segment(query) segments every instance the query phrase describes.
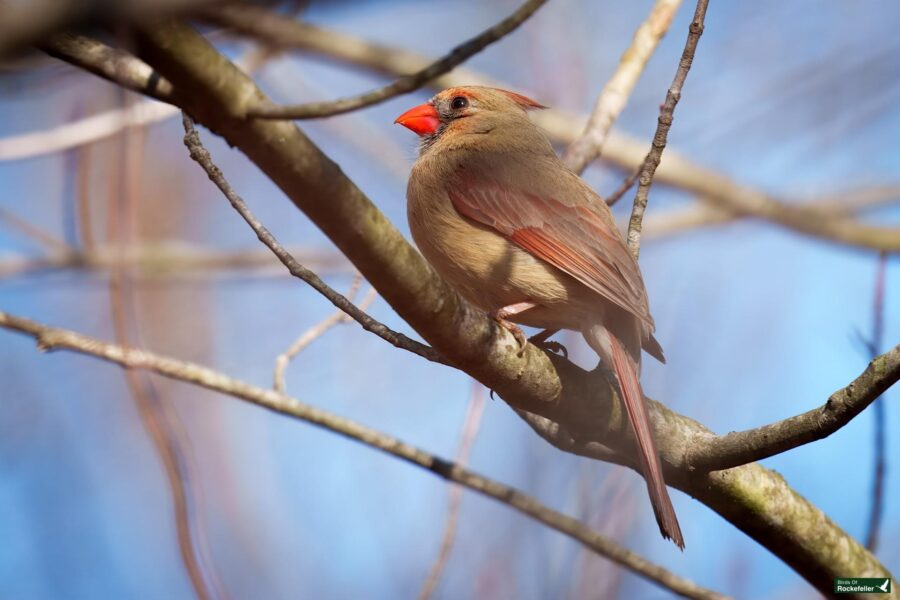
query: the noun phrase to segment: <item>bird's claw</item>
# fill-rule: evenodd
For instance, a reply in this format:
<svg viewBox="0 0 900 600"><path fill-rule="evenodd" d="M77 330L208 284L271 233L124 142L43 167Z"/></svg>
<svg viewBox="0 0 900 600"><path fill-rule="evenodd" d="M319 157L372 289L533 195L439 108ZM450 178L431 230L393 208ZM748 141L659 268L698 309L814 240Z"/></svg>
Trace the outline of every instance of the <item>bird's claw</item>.
<svg viewBox="0 0 900 600"><path fill-rule="evenodd" d="M496 323L511 333L515 338L519 344L519 348L517 352L517 356L522 356L528 343L523 331L520 327L506 319L508 315L502 310L491 313L491 316Z"/></svg>
<svg viewBox="0 0 900 600"><path fill-rule="evenodd" d="M529 340L533 344L546 351L561 355L568 360L568 352L566 347L558 341L548 340L539 341Z"/></svg>
<svg viewBox="0 0 900 600"><path fill-rule="evenodd" d="M558 329L545 329L545 330L530 337L528 341L532 344L546 351L561 355L567 359L568 359L568 352L566 347L559 342L547 339L556 333L560 330Z"/></svg>

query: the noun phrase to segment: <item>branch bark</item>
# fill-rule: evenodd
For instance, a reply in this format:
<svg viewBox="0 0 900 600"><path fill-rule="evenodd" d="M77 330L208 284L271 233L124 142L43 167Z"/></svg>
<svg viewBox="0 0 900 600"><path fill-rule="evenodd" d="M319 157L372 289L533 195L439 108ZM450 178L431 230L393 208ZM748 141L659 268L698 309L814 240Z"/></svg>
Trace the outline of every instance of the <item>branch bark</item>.
<svg viewBox="0 0 900 600"><path fill-rule="evenodd" d="M586 127L581 135L567 148L563 161L573 171L580 174L601 152L611 127L626 106L629 97L652 54L668 30L674 16L681 4L682 0L657 0L648 16L637 29L628 48L620 59L620 63L612 77L607 81L598 97Z"/></svg>
<svg viewBox="0 0 900 600"><path fill-rule="evenodd" d="M685 456L686 463L690 469L718 470L726 469L764 459L814 441L826 438L847 424L900 379L900 344L888 352L873 359L863 373L848 385L832 394L824 405L799 415L757 428L740 432L734 432L704 441L697 439Z"/></svg>
<svg viewBox="0 0 900 600"><path fill-rule="evenodd" d="M627 464L631 453L631 439L621 406L607 381L559 357L550 357L531 345L520 358L515 340L481 313L469 308L439 279L365 195L291 122L244 119L248 107L259 101L261 93L247 77L190 28L172 21L140 30L139 49L144 58L173 84L177 101L198 120L248 155L339 247L393 308L437 350L457 366L500 394L520 414L534 414L539 432L569 451L592 456L602 455ZM690 473L684 466L684 453L698 439L709 438L708 429L653 402L651 411L667 481L695 496L776 554L822 592L830 594L833 578L852 573L862 576L887 576L887 570L863 547L788 486L780 476L757 465L710 473Z"/></svg>
<svg viewBox="0 0 900 600"><path fill-rule="evenodd" d="M697 45L703 32L705 16L709 0L698 0L686 43L674 79L668 90L658 118L658 124L650 150L643 162L638 182L638 189L635 196L627 234L627 246L636 260L639 256L643 217L648 201L649 190L667 142L667 135L673 121L675 108L680 99L682 88L692 64Z"/></svg>
<svg viewBox="0 0 900 600"><path fill-rule="evenodd" d="M34 337L41 351L68 350L102 359L125 368L150 371L171 379L182 381L234 397L281 414L298 419L364 444L409 463L423 468L444 479L457 483L509 506L545 525L570 537L599 554L684 597L703 599L723 599L722 595L703 588L648 561L584 526L578 520L545 506L535 499L515 489L484 477L459 465L445 460L383 433L306 404L276 391L260 388L199 365L155 354L144 350L112 344L68 330L50 327L0 311L0 327Z"/></svg>
<svg viewBox="0 0 900 600"><path fill-rule="evenodd" d="M37 45L48 54L58 59L63 60L132 91L166 102L170 102L172 86L150 67L123 50L112 48L90 37L71 33L58 33Z"/></svg>

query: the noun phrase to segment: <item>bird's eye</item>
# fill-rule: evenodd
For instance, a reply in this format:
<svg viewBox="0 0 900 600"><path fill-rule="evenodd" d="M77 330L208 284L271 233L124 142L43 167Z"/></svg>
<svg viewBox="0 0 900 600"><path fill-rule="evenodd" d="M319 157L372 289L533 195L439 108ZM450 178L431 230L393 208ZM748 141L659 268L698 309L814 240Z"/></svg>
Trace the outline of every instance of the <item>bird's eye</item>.
<svg viewBox="0 0 900 600"><path fill-rule="evenodd" d="M469 102L467 98L463 96L455 96L451 101L450 107L454 110L460 110L465 108L469 106Z"/></svg>

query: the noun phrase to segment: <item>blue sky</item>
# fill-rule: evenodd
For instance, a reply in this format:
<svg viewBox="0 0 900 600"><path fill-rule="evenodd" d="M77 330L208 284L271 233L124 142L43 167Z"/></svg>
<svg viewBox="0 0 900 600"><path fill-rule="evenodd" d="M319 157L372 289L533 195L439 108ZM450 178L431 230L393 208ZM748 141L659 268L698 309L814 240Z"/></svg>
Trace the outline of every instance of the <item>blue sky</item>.
<svg viewBox="0 0 900 600"><path fill-rule="evenodd" d="M153 379L189 431L194 481L216 571L233 598L407 598L417 593L438 550L448 499L448 486L431 475L328 433L186 385ZM191 598L191 587L179 560L169 494L159 460L141 426L121 371L91 359L62 353L39 354L26 338L0 332L0 379L5 387L0 422L0 596L14 598ZM748 428L813 408L855 377L868 362L854 335L870 327L876 255L808 238L767 224L747 222L645 243L640 260L668 365L646 362L643 383L648 394L720 432ZM736 180L791 199L895 181L900 170L900 65L894 28L900 7L893 2L820 3L813 13L804 2L713 3L670 137L671 148ZM632 472L562 454L538 438L500 401L489 402L470 458L473 469L533 494L549 505L608 527L618 524L621 543L704 585L743 597L811 597L813 589L768 552L701 504L676 490L674 499L688 545L683 554L659 538L641 480ZM304 285L287 277L230 272L197 277L142 277L136 285L135 311L145 345L163 353L201 362L260 385L269 385L275 356L333 308ZM472 384L465 375L393 349L354 325L334 329L301 355L288 371L287 390L303 400L377 428L446 457L454 455ZM550 1L522 30L473 58L469 64L551 105L586 113L651 2ZM576 544L487 499L464 494L457 543L437 593L439 598L575 598L613 572ZM150 127L143 149L139 238L233 249L256 249L257 240L186 155L175 119ZM424 90L345 117L302 127L405 233L404 173L416 155L413 135L391 123L396 115L432 94ZM308 13L309 20L435 56L511 12L514 2L318 2ZM871 478L873 415L868 410L834 436L764 462L850 533L864 536ZM39 130L114 107L120 99L112 86L62 69L48 74L0 77L0 137ZM109 295L104 275L77 271L0 278L0 309L110 339ZM0 164L0 208L71 240L76 156L70 153ZM328 241L245 158L203 130L203 139L231 181L259 216L286 244L329 251ZM304 57L284 56L258 74L259 83L279 101L347 95L383 83L371 74ZM648 66L616 128L648 140L680 53L693 5L688 2ZM900 480L892 469L900 452L900 422L887 394L888 471L880 560L900 572L896 538L900 533ZM96 235L103 240L105 202L119 191L107 183L117 172L117 141L96 145L89 166ZM884 344L899 340L900 263L891 258L887 266ZM0 259L40 253L41 247L5 225L0 227ZM657 185L651 193L651 214L690 202L685 194ZM585 175L601 194L615 188L623 174L601 165ZM626 573L620 597L661 597L658 589ZM394 328L409 330L380 299L370 311ZM871 223L899 224L900 212L895 207L866 214ZM570 347L578 361L590 365L589 353L573 340ZM349 274L328 272L329 283L347 288Z"/></svg>

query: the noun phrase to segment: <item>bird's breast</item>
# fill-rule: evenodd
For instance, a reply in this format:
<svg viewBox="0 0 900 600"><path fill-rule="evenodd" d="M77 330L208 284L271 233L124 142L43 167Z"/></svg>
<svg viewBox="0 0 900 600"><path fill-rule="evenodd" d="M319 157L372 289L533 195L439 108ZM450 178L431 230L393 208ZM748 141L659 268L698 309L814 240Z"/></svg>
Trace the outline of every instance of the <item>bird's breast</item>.
<svg viewBox="0 0 900 600"><path fill-rule="evenodd" d="M520 322L539 327L571 327L563 312L553 311L552 306L572 306L569 300L583 294L582 286L556 268L526 252L492 229L472 221L459 214L453 206L446 189L420 181L412 177L408 192L408 216L411 232L419 249L436 271L470 302L487 311L526 301L535 302L552 310L534 310L524 314Z"/></svg>

